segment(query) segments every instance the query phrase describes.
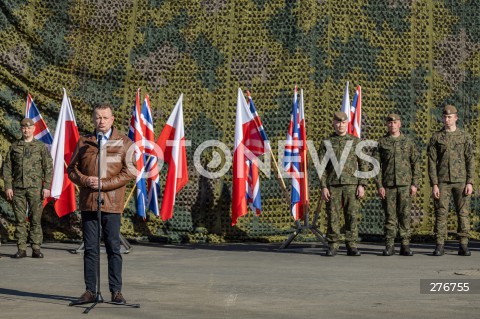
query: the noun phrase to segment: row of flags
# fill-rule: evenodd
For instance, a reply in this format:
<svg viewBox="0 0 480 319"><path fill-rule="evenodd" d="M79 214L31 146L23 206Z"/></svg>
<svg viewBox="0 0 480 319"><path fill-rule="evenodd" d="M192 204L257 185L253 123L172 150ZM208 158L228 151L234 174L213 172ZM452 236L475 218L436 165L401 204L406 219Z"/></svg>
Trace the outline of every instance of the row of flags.
<svg viewBox="0 0 480 319"><path fill-rule="evenodd" d="M174 109L156 142L155 143L153 121L148 94L145 98L141 109L140 106L140 90L138 88L128 135L134 141L136 166L138 171L136 179L136 206L138 215L145 219L148 210L165 220L170 219L173 215L173 210L176 194L188 183L188 171L187 167L182 105L183 101L183 93L180 97ZM76 210L75 186L68 178L66 170L79 139L79 134L70 100L64 88L63 98L54 137L53 138L30 94L27 95L27 103L24 117L33 119L35 127L34 137L45 143L50 152L53 159L53 175L50 198L46 200L44 204L51 200L55 200L54 207L58 216L62 217ZM160 190L158 163L159 159L168 165L167 177L161 209L159 209L158 201Z"/></svg>
<svg viewBox="0 0 480 319"><path fill-rule="evenodd" d="M258 157L271 151L270 144L249 92L247 90L248 104L241 89L239 88L237 102L233 170L232 209L232 226L237 223L238 218L247 214L247 203L257 216L261 213L261 202L260 181L258 171ZM287 133L283 162L283 167L291 179L290 210L295 221L304 219L309 210L309 202L307 144L303 94L303 90L298 91L297 85L295 86L292 104L291 117ZM361 130L361 86L357 87L352 105L350 102L347 82L341 108L348 116L348 133L360 138Z"/></svg>
<svg viewBox="0 0 480 319"><path fill-rule="evenodd" d="M154 123L148 94L141 104L141 92L140 87L136 93L128 135L135 145L135 159L137 171L135 186L137 215L145 219L148 210L165 220L172 218L176 195L188 182L183 112L183 93L179 98L166 124L156 141L154 137ZM236 113L233 170L232 205L232 226L236 224L239 218L248 213L248 206L258 216L262 210L258 158L267 153L273 154L268 138L249 91L246 91L248 102L239 87L238 92ZM75 187L67 177L66 169L79 138L79 135L71 103L65 89L54 138L52 137L30 94L27 95L26 117L33 119L35 126L35 138L45 143L50 150L54 163L51 199L55 199L55 209L59 218L76 210ZM295 86L290 121L287 133L283 163L283 168L291 178L290 207L291 214L296 221L304 219L309 207L307 144L303 92ZM360 138L361 130L361 87L357 87L352 104L350 104L347 82L341 108L347 115L349 120L348 133ZM161 191L158 164L161 160L168 165L167 175L161 207L159 207L159 196Z"/></svg>
<svg viewBox="0 0 480 319"><path fill-rule="evenodd" d="M356 88L352 104L350 104L349 91L349 82L347 81L345 88L342 102L341 111L347 115L348 119L348 128L347 132L350 134L355 136L359 138L361 137L361 87L359 84Z"/></svg>

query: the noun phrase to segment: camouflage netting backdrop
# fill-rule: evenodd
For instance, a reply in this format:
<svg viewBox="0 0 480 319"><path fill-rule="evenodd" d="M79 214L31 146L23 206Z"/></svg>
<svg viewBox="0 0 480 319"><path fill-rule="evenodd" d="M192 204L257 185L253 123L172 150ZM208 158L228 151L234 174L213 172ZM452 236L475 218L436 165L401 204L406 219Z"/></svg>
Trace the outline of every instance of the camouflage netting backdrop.
<svg viewBox="0 0 480 319"><path fill-rule="evenodd" d="M231 173L214 180L202 177L193 166L193 152L204 140L217 139L233 149L237 88L250 89L268 135L276 151L277 141L285 139L289 121L294 84L304 89L307 134L317 147L330 132L332 113L339 110L346 81L350 81L350 96L357 85L361 85L363 93L363 138L376 140L385 133L384 116L391 111L403 117L403 130L414 137L422 156L423 177L419 195L414 201L412 215L415 235L428 236L433 233L433 212L427 173L426 146L432 133L441 127L441 108L448 102L459 108L459 124L471 134L478 150L480 125L478 113L480 88L480 1L476 0L174 0L2 0L0 5L0 152L4 157L11 142L20 136L19 121L24 113L27 91L31 94L53 134L60 106L63 86L71 99L81 134L92 130L91 105L108 100L116 107L116 126L127 132L136 88L150 95L158 135L179 96L183 91L186 138L193 142L188 149L190 183L178 194L173 219L165 223L151 215L145 222L135 216L133 199L127 206L121 232L128 238L175 242L216 242L228 239L282 240L292 229L293 221L275 178L262 179L263 214L259 217L244 216L235 227L230 226ZM59 240L80 238L78 211L59 220L49 205L44 215L45 236ZM382 235L383 212L372 180L362 207L360 234ZM6 201L2 181L0 207L3 237L12 236L12 209ZM311 199L313 208L320 195L318 175L310 164L309 174ZM480 201L476 196L472 203L472 236L478 239ZM217 158L215 150L209 149L201 157L204 167ZM456 232L456 220L451 214L448 231ZM325 231L325 213L322 209L320 230ZM165 180L165 168L161 174L162 186Z"/></svg>

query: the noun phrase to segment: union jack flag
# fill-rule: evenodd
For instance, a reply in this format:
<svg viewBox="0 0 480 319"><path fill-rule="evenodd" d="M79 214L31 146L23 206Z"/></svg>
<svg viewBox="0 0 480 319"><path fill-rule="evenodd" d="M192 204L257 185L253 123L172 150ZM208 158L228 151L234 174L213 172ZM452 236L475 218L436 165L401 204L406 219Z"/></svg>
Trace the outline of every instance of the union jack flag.
<svg viewBox="0 0 480 319"><path fill-rule="evenodd" d="M262 209L261 204L261 200L260 183L257 160L255 159L251 160L247 159L248 178L247 181L247 190L246 194L248 203L251 209L256 215L260 215ZM256 128L248 141L250 146L256 143L261 143L261 149L263 146L263 152L266 152L270 150L270 144L260 118L256 110L253 100L249 91L247 90L247 95L250 111L253 116L253 120ZM258 140L259 136L261 140Z"/></svg>
<svg viewBox="0 0 480 319"><path fill-rule="evenodd" d="M145 170L147 173L148 205L149 209L157 216L160 214L158 202L158 195L160 192L158 164L158 160L155 148L156 142L155 144L153 121L150 104L149 97L147 94L142 107L141 118L141 122L143 131L143 135L145 139L145 156L146 154L145 163Z"/></svg>
<svg viewBox="0 0 480 319"><path fill-rule="evenodd" d="M135 156L137 172L136 181L136 190L137 194L136 198L137 214L144 219L146 218L146 212L147 196L145 180L144 176L145 170L144 156L145 150L145 138L144 138L141 120L140 103L140 87L136 94L135 104L133 108L133 112L130 124L128 136L134 143L135 147Z"/></svg>
<svg viewBox="0 0 480 319"><path fill-rule="evenodd" d="M361 137L361 88L359 84L356 89L351 108L351 116L349 126L350 131L349 133L359 138Z"/></svg>
<svg viewBox="0 0 480 319"><path fill-rule="evenodd" d="M307 167L307 159L306 155L307 151L306 138L303 98L303 90L301 91L299 103L298 96L298 88L295 86L291 118L286 140L283 165L285 170L291 178L292 182L291 193L291 211L295 220L302 219L308 204L308 190Z"/></svg>
<svg viewBox="0 0 480 319"><path fill-rule="evenodd" d="M47 126L35 104L30 94L28 94L27 99L25 113L25 117L33 120L35 127L34 138L41 141L45 144L50 152L53 142L53 138Z"/></svg>

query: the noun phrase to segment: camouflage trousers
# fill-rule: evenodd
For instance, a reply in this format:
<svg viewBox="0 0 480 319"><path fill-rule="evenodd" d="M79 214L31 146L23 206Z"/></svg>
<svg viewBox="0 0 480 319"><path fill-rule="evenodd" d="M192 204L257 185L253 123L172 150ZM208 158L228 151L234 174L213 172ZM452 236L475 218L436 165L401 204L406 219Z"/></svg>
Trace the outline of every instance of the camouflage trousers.
<svg viewBox="0 0 480 319"><path fill-rule="evenodd" d="M327 239L330 247L338 249L340 238L340 223L341 213L343 213L345 221L345 242L347 247L352 248L357 248L358 232L358 215L360 208L360 201L357 199L356 194L357 185L343 185L341 186L330 186L329 190L331 198L326 204L328 225L327 232Z"/></svg>
<svg viewBox="0 0 480 319"><path fill-rule="evenodd" d="M19 250L26 250L27 242L31 242L32 249L40 249L43 238L43 234L41 224L41 218L43 210L42 203L43 203L42 196L42 187L38 188L15 188L13 198L13 207L15 218L15 231L14 236L17 242L17 246ZM30 225L30 234L28 234L27 225L27 202L28 204L29 217Z"/></svg>
<svg viewBox="0 0 480 319"><path fill-rule="evenodd" d="M470 224L469 213L471 196L464 195L465 183L439 183L440 199L434 200L435 212L435 228L434 230L437 244L443 244L447 235L447 219L449 208L450 198L453 194L453 200L457 217L457 222L458 224L457 231L461 244L467 244L470 230Z"/></svg>
<svg viewBox="0 0 480 319"><path fill-rule="evenodd" d="M400 186L398 187L385 187L385 199L382 200L382 204L385 214L384 232L386 245L393 245L397 234L397 228L403 245L409 245L411 234L411 203L410 186Z"/></svg>

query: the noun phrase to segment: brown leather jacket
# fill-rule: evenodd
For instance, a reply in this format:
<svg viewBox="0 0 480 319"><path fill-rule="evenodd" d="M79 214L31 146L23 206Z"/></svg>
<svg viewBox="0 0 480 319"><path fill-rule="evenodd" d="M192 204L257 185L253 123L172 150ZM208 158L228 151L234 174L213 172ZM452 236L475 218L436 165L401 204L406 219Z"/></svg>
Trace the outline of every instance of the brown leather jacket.
<svg viewBox="0 0 480 319"><path fill-rule="evenodd" d="M135 177L133 169L135 170L133 146L127 154L127 152L132 145L132 141L113 128L112 133L106 145L101 151L101 162L103 174L101 180L101 192L104 203L101 210L104 212L115 213L122 213L124 209L124 199L126 188L126 184ZM79 202L81 211L97 211L97 197L98 191L87 186L86 180L90 176L98 176L98 145L95 132L81 137L73 154L69 165L67 171L69 179L80 188Z"/></svg>

